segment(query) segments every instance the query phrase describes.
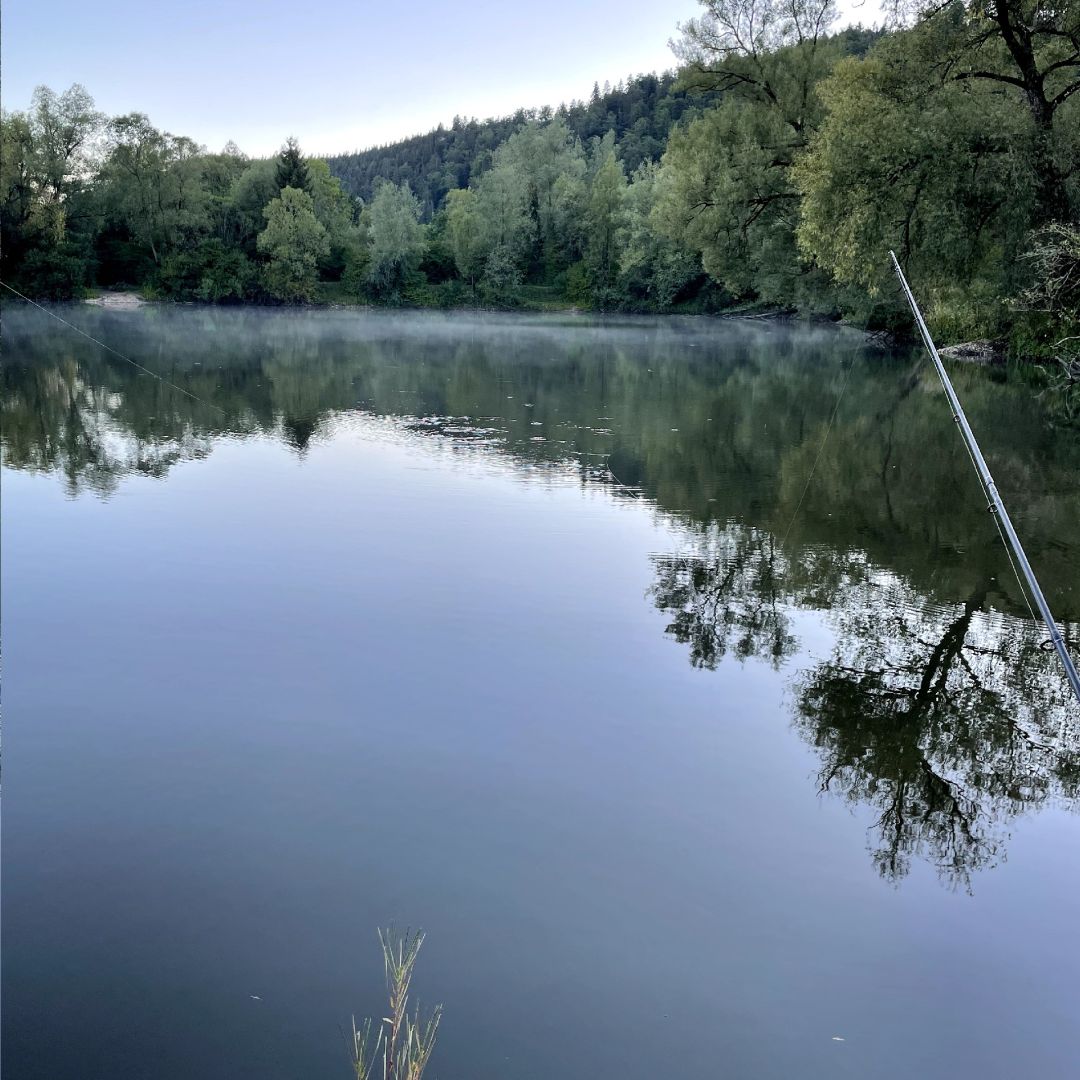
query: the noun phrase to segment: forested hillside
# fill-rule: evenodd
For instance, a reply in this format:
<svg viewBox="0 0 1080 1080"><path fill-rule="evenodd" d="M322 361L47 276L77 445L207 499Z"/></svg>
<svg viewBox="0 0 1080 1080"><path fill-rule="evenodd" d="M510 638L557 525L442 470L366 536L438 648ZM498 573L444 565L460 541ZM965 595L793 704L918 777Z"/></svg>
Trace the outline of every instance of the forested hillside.
<svg viewBox="0 0 1080 1080"><path fill-rule="evenodd" d="M349 193L369 201L379 181L406 183L421 202L425 219L429 219L452 188L467 188L472 178L490 168L496 149L526 124L544 124L558 116L572 135L586 145L613 130L622 166L630 174L644 162L661 158L670 132L675 123L688 120L719 103L721 95L705 88L695 89L678 80L676 73L635 75L614 87L595 85L588 102L576 102L554 109L521 109L509 117L480 121L455 117L450 129L441 126L432 131L377 148L326 158L331 170Z"/></svg>
<svg viewBox="0 0 1080 1080"><path fill-rule="evenodd" d="M834 31L835 0L702 0L702 16L679 28L679 75L637 76L582 103L490 121L463 120L390 146L329 159L306 158L292 139L276 161L249 160L231 144L218 154L157 128L143 114L105 118L78 85L61 94L39 87L28 111L3 114L0 207L3 279L31 295L72 296L93 285L138 287L156 296L212 301L298 302L329 298L370 303L504 306L542 303L625 310L721 310L737 305L767 306L902 331L909 324L889 271L888 250L896 249L942 340L1007 339L1014 354L1056 356L1070 373L1080 318L1080 0L999 0L994 5L956 1L919 8L888 32Z"/></svg>

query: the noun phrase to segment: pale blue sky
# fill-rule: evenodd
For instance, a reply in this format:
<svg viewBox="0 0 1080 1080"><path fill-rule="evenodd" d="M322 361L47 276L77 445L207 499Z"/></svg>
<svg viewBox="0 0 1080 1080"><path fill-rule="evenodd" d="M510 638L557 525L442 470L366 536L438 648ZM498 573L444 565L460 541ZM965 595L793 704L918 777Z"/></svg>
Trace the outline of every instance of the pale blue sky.
<svg viewBox="0 0 1080 1080"><path fill-rule="evenodd" d="M288 134L296 134L307 153L340 152L386 142L450 122L455 115L485 117L588 96L594 81L613 83L627 74L673 67L668 40L676 34L676 24L699 12L695 0L550 0L543 4L509 4L484 0L455 4L415 0L411 3L274 0L191 0L175 5L132 0L4 0L2 12L2 98L5 109L25 108L38 82L60 90L81 81L105 113L146 112L156 125L218 149L231 138L252 156L273 153ZM864 22L874 21L874 0L856 12Z"/></svg>

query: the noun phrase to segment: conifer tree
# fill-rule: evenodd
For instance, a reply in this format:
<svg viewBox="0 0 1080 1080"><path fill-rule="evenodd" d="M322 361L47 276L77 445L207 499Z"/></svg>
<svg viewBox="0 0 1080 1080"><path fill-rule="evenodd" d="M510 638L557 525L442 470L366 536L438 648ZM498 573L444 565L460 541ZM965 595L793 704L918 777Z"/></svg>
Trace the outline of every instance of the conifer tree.
<svg viewBox="0 0 1080 1080"><path fill-rule="evenodd" d="M275 178L276 185L279 192L285 188L290 187L310 193L312 185L307 164L300 150L299 144L295 137L290 136L282 148L277 160Z"/></svg>

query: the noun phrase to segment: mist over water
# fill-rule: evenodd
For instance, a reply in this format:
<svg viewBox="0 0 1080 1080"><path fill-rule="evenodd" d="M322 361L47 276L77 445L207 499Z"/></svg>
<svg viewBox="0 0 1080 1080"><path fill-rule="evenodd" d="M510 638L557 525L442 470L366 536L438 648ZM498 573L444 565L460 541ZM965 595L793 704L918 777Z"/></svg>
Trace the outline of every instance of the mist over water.
<svg viewBox="0 0 1080 1080"><path fill-rule="evenodd" d="M381 1015L376 925L423 925L430 933L415 979L422 1000L447 1006L434 1066L441 1077L1073 1075L1073 1040L1080 719L1018 587L935 378L920 356L878 353L844 328L699 319L227 310L159 306L120 312L66 304L54 310L176 386L153 379L37 312L5 307L2 338L3 570L7 736L4 1008L7 1068L20 1077L347 1075L341 1032L352 1015ZM1028 386L961 368L956 385L1050 603L1075 648L1080 633L1080 437L1048 427Z"/></svg>

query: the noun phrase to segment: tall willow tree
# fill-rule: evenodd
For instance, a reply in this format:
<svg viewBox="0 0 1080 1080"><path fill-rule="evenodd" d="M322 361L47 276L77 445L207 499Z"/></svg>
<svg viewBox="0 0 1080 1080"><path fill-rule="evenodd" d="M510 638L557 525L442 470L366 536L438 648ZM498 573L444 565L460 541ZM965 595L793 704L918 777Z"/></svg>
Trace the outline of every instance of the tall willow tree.
<svg viewBox="0 0 1080 1080"><path fill-rule="evenodd" d="M1080 2L1076 0L968 0L895 0L894 6L900 21L926 32L935 45L942 81L986 83L1015 100L1027 112L1031 125L1026 148L1036 182L1035 224L1064 219L1077 210L1075 189L1070 190L1070 180L1075 178L1076 163L1061 142L1069 142L1074 156L1080 123L1075 109L1068 105L1080 89Z"/></svg>
<svg viewBox="0 0 1080 1080"><path fill-rule="evenodd" d="M421 206L407 184L395 185L387 182L380 186L365 213L369 238L370 256L368 275L371 286L377 294L390 298L398 297L411 271L416 269L423 255L425 244L425 226L420 224Z"/></svg>
<svg viewBox="0 0 1080 1080"><path fill-rule="evenodd" d="M520 283L536 241L536 219L530 213L530 196L528 179L520 163L509 154L496 154L494 166L481 177L476 187L476 209L483 253L482 283L490 299L505 301Z"/></svg>
<svg viewBox="0 0 1080 1080"><path fill-rule="evenodd" d="M794 177L804 197L798 235L801 252L841 281L873 295L892 287L885 252L893 247L927 300L933 327L948 338L1004 335L1017 319L1007 300L1025 289L1033 272L1031 229L1075 218L1079 207L1080 142L1080 4L1075 0L1055 5L1004 1L968 5L955 1L916 12L908 27L882 38L863 60L844 60L819 90L828 115Z"/></svg>
<svg viewBox="0 0 1080 1080"><path fill-rule="evenodd" d="M145 114L134 113L112 119L108 132L109 152L104 171L104 194L107 210L114 220L122 222L134 239L145 248L157 267L174 248L196 239L207 230L208 222L208 194L203 182L203 150L192 139L156 130Z"/></svg>
<svg viewBox="0 0 1080 1080"><path fill-rule="evenodd" d="M986 85L952 82L927 92L935 80L932 57L920 60L922 31L913 36L889 38L864 61L845 60L821 89L829 113L810 154L797 166L796 179L805 194L799 239L805 253L841 280L874 293L892 279L886 252L892 248L921 283L970 281L980 276L1005 277L1005 253L1014 257L1032 215L1035 198L1033 174L1016 148L1026 140L1027 118L1002 94Z"/></svg>
<svg viewBox="0 0 1080 1080"><path fill-rule="evenodd" d="M703 276L700 258L695 253L686 250L664 233L658 222L658 208L663 202L665 184L670 184L673 178L671 171L664 171L657 163L645 162L636 170L626 191L625 208L625 237L619 253L620 277L627 296L638 302L663 309L670 306L678 294Z"/></svg>
<svg viewBox="0 0 1080 1080"><path fill-rule="evenodd" d="M533 220L534 259L542 273L548 276L564 265L569 239L565 234L564 195L568 184L583 180L586 172L585 156L578 140L569 130L563 117L556 115L545 123L534 122L527 124L509 138L496 155L497 167L513 169L523 187L528 211Z"/></svg>
<svg viewBox="0 0 1080 1080"><path fill-rule="evenodd" d="M789 303L796 297L801 267L795 241L801 195L790 170L825 114L816 87L840 55L840 46L826 35L836 16L835 0L702 0L704 15L683 25L683 39L676 49L687 66L686 78L692 85L724 93L723 104L671 135L664 161L673 176L667 192L664 220L668 233L686 247L700 253L707 272L736 295L758 295L768 300Z"/></svg>
<svg viewBox="0 0 1080 1080"><path fill-rule="evenodd" d="M445 203L445 232L457 271L469 286L475 285L481 271L484 255L482 227L477 210L477 195L473 189L453 189L447 193Z"/></svg>
<svg viewBox="0 0 1080 1080"><path fill-rule="evenodd" d="M58 94L45 86L36 87L29 112L4 112L0 124L0 264L6 279L17 282L26 290L60 297L69 295L85 281L90 262L88 227L94 216L88 198L88 187L97 165L96 140L104 121L86 90L79 83Z"/></svg>
<svg viewBox="0 0 1080 1080"><path fill-rule="evenodd" d="M626 224L625 214L626 180L622 166L616 155L614 133L609 133L597 146L595 150L586 216L586 261L594 298L606 307L614 298L619 253L625 240Z"/></svg>

